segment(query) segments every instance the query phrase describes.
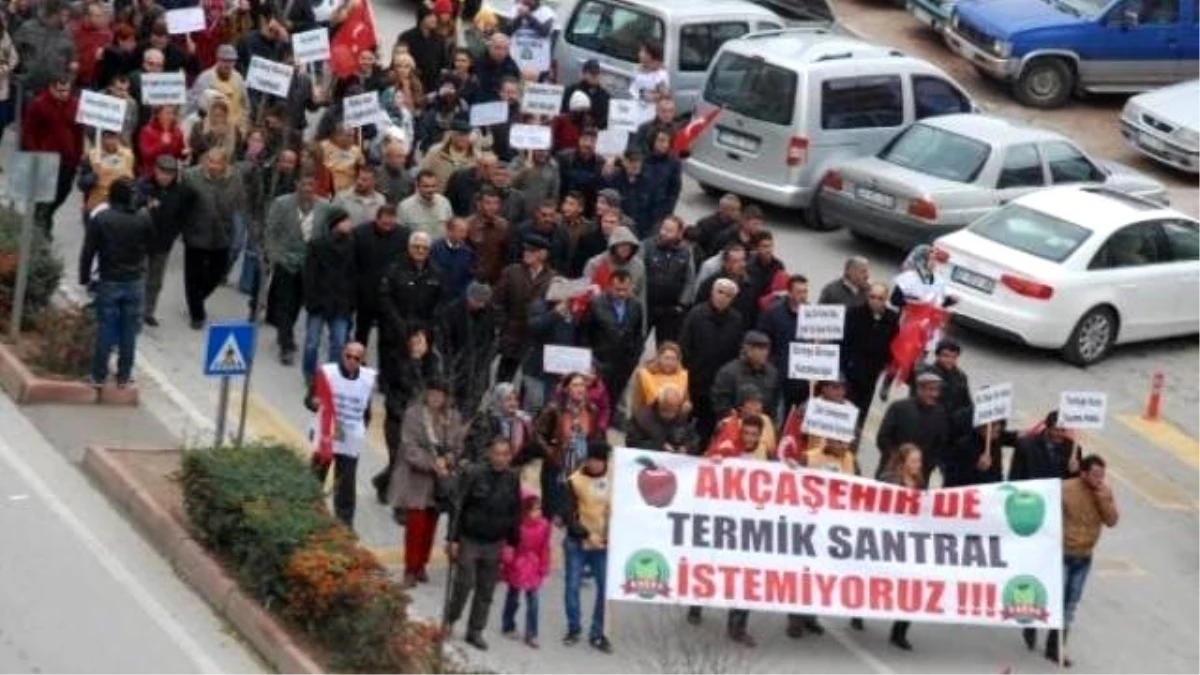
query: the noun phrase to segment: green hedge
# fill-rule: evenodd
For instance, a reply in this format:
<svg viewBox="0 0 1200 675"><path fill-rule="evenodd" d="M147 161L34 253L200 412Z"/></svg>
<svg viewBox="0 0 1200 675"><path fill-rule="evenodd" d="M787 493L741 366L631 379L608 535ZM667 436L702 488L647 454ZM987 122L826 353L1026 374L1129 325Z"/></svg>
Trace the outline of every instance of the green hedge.
<svg viewBox="0 0 1200 675"><path fill-rule="evenodd" d="M40 230L35 227L30 270L26 296L26 319L31 320L36 314L49 305L51 298L59 285L64 273L64 262L54 253L51 243ZM0 207L0 316L7 322L14 294L22 219L21 215L10 208Z"/></svg>

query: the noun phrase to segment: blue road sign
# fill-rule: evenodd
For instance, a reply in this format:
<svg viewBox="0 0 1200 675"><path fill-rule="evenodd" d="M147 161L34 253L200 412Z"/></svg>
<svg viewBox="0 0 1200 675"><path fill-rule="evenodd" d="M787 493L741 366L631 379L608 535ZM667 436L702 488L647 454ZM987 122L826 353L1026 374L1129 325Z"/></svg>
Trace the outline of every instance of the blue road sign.
<svg viewBox="0 0 1200 675"><path fill-rule="evenodd" d="M204 365L204 375L219 377L245 375L254 356L256 340L256 326L250 322L238 321L209 324L207 329Z"/></svg>

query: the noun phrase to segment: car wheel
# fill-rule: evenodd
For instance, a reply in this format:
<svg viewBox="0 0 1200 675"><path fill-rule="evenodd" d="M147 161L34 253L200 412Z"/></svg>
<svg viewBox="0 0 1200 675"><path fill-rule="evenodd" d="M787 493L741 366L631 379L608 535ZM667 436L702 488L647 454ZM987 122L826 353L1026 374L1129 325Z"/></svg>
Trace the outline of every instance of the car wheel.
<svg viewBox="0 0 1200 675"><path fill-rule="evenodd" d="M1067 62L1058 58L1042 58L1035 60L1026 66L1015 85L1015 94L1019 101L1028 106L1045 109L1056 108L1065 104L1073 93L1075 76Z"/></svg>
<svg viewBox="0 0 1200 675"><path fill-rule="evenodd" d="M718 188L709 184L700 181L698 184L704 194L716 198L723 196L724 192Z"/></svg>
<svg viewBox="0 0 1200 675"><path fill-rule="evenodd" d="M1079 320L1072 331L1067 343L1063 348L1063 355L1068 362L1084 368L1101 360L1108 354L1117 337L1118 325L1117 317L1111 309L1104 307L1097 307L1088 311Z"/></svg>
<svg viewBox="0 0 1200 675"><path fill-rule="evenodd" d="M824 232L839 229L838 226L828 224L822 217L818 198L814 196L808 208L804 210L803 217L808 227L813 230Z"/></svg>

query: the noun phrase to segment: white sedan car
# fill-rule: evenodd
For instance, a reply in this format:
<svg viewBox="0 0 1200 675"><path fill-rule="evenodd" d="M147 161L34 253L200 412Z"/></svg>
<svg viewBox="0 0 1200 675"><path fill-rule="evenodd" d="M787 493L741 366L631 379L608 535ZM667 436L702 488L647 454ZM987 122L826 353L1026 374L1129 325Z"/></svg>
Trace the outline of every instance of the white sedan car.
<svg viewBox="0 0 1200 675"><path fill-rule="evenodd" d="M969 227L938 239L934 245L947 256L948 289L960 299L954 315L957 322L1040 348L1060 349L1067 360L1082 367L1105 358L1112 345L1200 332L1200 222L1160 204L1099 187L1049 189L1024 196L972 223Z"/></svg>

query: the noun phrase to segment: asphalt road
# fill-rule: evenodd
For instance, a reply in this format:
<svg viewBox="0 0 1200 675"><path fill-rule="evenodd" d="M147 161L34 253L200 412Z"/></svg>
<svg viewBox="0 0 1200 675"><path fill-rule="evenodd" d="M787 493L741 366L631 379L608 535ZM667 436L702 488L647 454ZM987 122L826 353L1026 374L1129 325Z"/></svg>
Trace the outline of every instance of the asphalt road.
<svg viewBox="0 0 1200 675"><path fill-rule="evenodd" d="M1055 406L1061 389L1105 390L1110 394L1107 427L1084 438L1084 446L1107 457L1122 515L1121 526L1105 534L1072 637L1071 652L1080 671L1195 672L1200 666L1197 643L1200 543L1197 533L1200 486L1197 476L1198 349L1195 337L1118 348L1107 361L1082 371L1044 353L960 331L965 348L962 363L974 386L1002 382L1015 383L1017 422L1027 425ZM750 624L761 645L752 652L727 648L719 630L724 617L710 611L703 626L692 629L671 613L617 605L609 628L618 653L604 657L585 647L563 648L557 641L564 629L561 574L556 571L542 591L542 649L536 652L499 638L494 614L491 650L479 664L506 672L628 672L632 670L710 672L997 672L1009 664L1019 672L1050 671L1054 665L1024 650L1015 631L947 626L915 626L911 635L917 651L906 654L887 647L885 625L871 624L865 633L848 632L843 621L829 620L830 636L793 643L783 636L783 617L754 616ZM139 381L145 390L141 401L187 442L208 440L216 405L216 384L200 375L202 334L188 329L182 290L182 254L178 249L172 259L159 316L163 326L143 332L139 345ZM875 278L890 279L896 272L900 255L890 249L867 247L841 232L815 233L804 228L797 213L769 210L778 256L818 285L836 277L846 256L868 255ZM250 433L300 444L309 415L302 406L302 381L298 367L285 368L277 362L272 329L262 330L248 409ZM369 452L361 461L358 530L365 541L393 567L401 560L402 531L391 522L389 510L375 504L367 479L387 459L377 423ZM1170 424L1148 428L1136 422L1155 370L1168 374L1163 413ZM374 5L384 45L413 22L409 0L391 0ZM890 18L870 27L877 38L900 45L912 29L891 9L843 3L843 16L887 11ZM55 242L71 269L81 244L75 200L61 210ZM414 591L414 612L439 616L445 562L439 555L431 567L433 582ZM1110 149L1113 129L1093 122L1071 134L1098 156L1129 159ZM678 209L689 223L712 211L716 204L688 180ZM208 303L212 318L244 318L245 298L224 287ZM1195 183L1174 179L1172 197L1178 205L1197 198ZM1053 116L1102 115L1087 101ZM999 100L989 84L962 79L979 96ZM867 471L876 463L876 450L864 442L862 462ZM930 50L929 57L955 68L950 52ZM872 435L881 411L877 404L867 422ZM236 416L241 397L235 395L229 410ZM1118 107L1108 106L1113 126Z"/></svg>

